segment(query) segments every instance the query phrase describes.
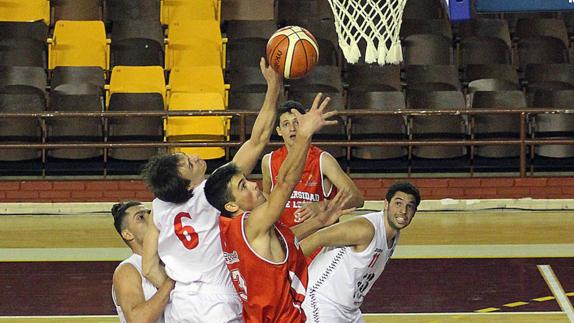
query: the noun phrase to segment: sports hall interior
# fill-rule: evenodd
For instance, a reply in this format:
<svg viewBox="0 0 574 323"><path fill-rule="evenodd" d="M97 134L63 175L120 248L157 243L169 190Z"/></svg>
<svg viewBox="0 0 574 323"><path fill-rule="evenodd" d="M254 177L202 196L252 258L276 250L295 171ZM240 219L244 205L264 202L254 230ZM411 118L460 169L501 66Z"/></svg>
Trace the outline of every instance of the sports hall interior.
<svg viewBox="0 0 574 323"><path fill-rule="evenodd" d="M339 111L337 126L322 129L312 141L332 154L360 188L367 202L358 214L382 209L386 189L397 180L408 180L419 187L423 201L411 226L402 233L397 251L361 307L367 322L574 322L574 131L574 11L472 13L471 21L451 22L442 0L408 0L403 13L400 34L404 60L400 65L347 64L339 48L333 13L327 0L1 0L0 5L0 322L117 322L111 295L112 272L120 261L131 253L114 230L109 210L114 202L129 200L151 201L153 197L139 175L142 166L154 155L172 150L199 155L207 161L208 172L229 161L249 133L265 96L266 84L258 66L269 38L280 26L299 25L311 31L319 46L319 61L311 73L303 79L285 80L281 100L298 100L308 107L318 91L330 97L330 107ZM273 134L267 152L281 146L281 138ZM261 179L258 168L252 178Z"/></svg>

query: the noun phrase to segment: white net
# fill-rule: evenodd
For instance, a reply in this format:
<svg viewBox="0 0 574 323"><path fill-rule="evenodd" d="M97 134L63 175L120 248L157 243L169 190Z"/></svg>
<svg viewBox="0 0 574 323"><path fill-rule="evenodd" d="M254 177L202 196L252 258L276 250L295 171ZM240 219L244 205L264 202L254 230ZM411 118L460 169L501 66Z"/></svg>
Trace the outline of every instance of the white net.
<svg viewBox="0 0 574 323"><path fill-rule="evenodd" d="M356 64L361 56L359 45L360 40L366 41L365 58L365 63L392 64L399 64L402 60L402 53L399 35L403 11L407 0L328 0L334 13L335 25L338 36L338 41L347 62Z"/></svg>

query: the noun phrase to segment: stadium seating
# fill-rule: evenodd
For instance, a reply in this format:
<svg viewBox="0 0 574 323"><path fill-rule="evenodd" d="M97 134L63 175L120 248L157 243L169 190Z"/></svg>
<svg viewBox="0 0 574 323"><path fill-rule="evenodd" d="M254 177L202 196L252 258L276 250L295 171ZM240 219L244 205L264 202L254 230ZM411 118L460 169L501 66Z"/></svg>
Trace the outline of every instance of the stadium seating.
<svg viewBox="0 0 574 323"><path fill-rule="evenodd" d="M177 22L191 19L194 20L213 20L219 22L221 14L221 0L196 0L192 1L178 0L161 0L161 16L160 20L163 25L169 25L173 22Z"/></svg>
<svg viewBox="0 0 574 323"><path fill-rule="evenodd" d="M213 20L186 20L172 23L168 30L168 37L165 50L166 52L166 69L170 69L174 67L203 66L216 66L225 67L225 48L224 44L227 40L222 38L218 23Z"/></svg>
<svg viewBox="0 0 574 323"><path fill-rule="evenodd" d="M53 38L48 40L49 46L49 69L53 69L57 66L95 66L100 67L106 71L109 67L109 43L106 37L105 27L103 21L58 21L55 25Z"/></svg>
<svg viewBox="0 0 574 323"><path fill-rule="evenodd" d="M51 20L53 25L56 21L63 20L77 20L81 21L90 20L103 20L103 5L102 0L51 0L52 9Z"/></svg>
<svg viewBox="0 0 574 323"><path fill-rule="evenodd" d="M50 0L4 0L0 2L0 21L20 21L24 22L37 21L42 20L46 25L50 24Z"/></svg>
<svg viewBox="0 0 574 323"><path fill-rule="evenodd" d="M46 68L48 55L46 42L48 33L48 26L44 23L40 21L38 22L0 22L0 65L7 66L32 66Z"/></svg>
<svg viewBox="0 0 574 323"><path fill-rule="evenodd" d="M197 142L224 141L227 137L227 117L215 116L196 116L192 117L168 117L166 125L166 137L168 142ZM188 110L225 110L223 99L220 93L178 93L171 94L169 106L169 111ZM196 154L207 160L221 158L225 156L225 149L220 147L204 148L187 147L185 148L175 148L174 151L192 154Z"/></svg>

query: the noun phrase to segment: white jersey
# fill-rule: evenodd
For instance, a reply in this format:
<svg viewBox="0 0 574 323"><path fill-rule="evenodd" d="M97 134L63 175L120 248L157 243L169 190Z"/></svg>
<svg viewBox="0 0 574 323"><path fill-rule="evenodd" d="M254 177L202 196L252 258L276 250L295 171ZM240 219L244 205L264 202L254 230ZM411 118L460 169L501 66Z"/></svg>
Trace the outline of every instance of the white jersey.
<svg viewBox="0 0 574 323"><path fill-rule="evenodd" d="M134 253L134 254L120 263L117 268L125 264L131 264L139 273L141 277L142 283L142 288L144 295L145 300L147 301L155 294L157 290L153 284L146 279L144 277L142 273L142 257L139 255ZM121 323L126 323L127 321L123 312L121 308L118 303L113 285L112 286L112 298L116 308ZM163 312L155 323L163 323Z"/></svg>
<svg viewBox="0 0 574 323"><path fill-rule="evenodd" d="M366 249L360 252L356 252L350 247L338 247L324 248L311 263L309 267L309 276L308 291L303 306L309 322L361 322L361 316L360 307L366 295L380 275L393 252L399 237L399 232L395 237L391 247L387 247L386 231L384 225L384 216L382 211L368 214L362 216L371 222L375 229L375 235Z"/></svg>
<svg viewBox="0 0 574 323"><path fill-rule="evenodd" d="M175 290L186 285L201 285L231 293L235 293L228 270L225 264L220 240L219 217L220 212L208 203L204 192L205 180L193 190L193 197L184 203L176 204L154 199L152 206L154 223L159 231L158 250L159 255L165 266L167 275L176 282Z"/></svg>

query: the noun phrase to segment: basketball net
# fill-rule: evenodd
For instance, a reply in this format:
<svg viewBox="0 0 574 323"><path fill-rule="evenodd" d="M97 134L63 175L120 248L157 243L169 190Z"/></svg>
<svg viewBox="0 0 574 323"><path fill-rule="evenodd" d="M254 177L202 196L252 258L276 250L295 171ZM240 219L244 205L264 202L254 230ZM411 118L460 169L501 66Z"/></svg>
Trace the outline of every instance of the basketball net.
<svg viewBox="0 0 574 323"><path fill-rule="evenodd" d="M407 0L328 0L334 15L336 29L338 36L338 42L348 63L358 63L361 53L358 44L361 39L366 40L365 63L392 64L398 64L403 60L399 35L403 11Z"/></svg>

